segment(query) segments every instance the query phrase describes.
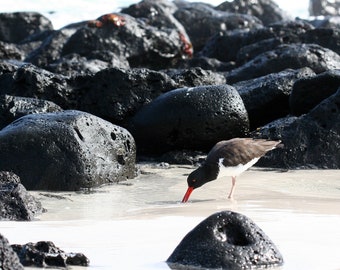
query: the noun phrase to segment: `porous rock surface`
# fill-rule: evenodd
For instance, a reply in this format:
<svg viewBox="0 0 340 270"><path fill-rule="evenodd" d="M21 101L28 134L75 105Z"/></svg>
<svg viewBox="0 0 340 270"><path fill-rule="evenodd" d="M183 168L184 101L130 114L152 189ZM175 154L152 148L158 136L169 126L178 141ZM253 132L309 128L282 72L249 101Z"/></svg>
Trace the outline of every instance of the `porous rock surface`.
<svg viewBox="0 0 340 270"><path fill-rule="evenodd" d="M325 99L319 104L306 114L299 117L294 116L282 118L272 122L255 132L254 136L265 138L270 138L281 139L284 143L284 147L271 152L262 158L258 163L261 166L268 166L284 168L309 168L340 169L340 87L336 93Z"/></svg>
<svg viewBox="0 0 340 270"><path fill-rule="evenodd" d="M6 126L15 120L23 116L28 114L41 113L46 113L62 111L62 108L52 102L40 99L20 97L16 96L4 95L0 95L0 129Z"/></svg>
<svg viewBox="0 0 340 270"><path fill-rule="evenodd" d="M0 220L28 221L33 220L36 215L41 214L44 210L40 202L29 193L24 186L20 183L20 179L18 176L11 172L0 171Z"/></svg>
<svg viewBox="0 0 340 270"><path fill-rule="evenodd" d="M127 130L87 113L72 110L55 113L34 114L21 117L0 131L0 170L14 171L20 178L23 185L28 189L55 190L78 190L85 188L96 187L100 185L122 181L135 176L135 161L136 149L134 139Z"/></svg>
<svg viewBox="0 0 340 270"><path fill-rule="evenodd" d="M129 123L128 128L135 138L140 150L148 152L161 152L179 149L191 149L208 150L217 141L228 138L243 136L248 132L249 126L248 115L241 98L238 93L232 86L225 85L209 86L202 86L187 88L180 88L166 93L158 97L138 111Z"/></svg>
<svg viewBox="0 0 340 270"><path fill-rule="evenodd" d="M0 233L0 269L5 270L24 270L24 268L19 259L16 253L11 246L6 238Z"/></svg>
<svg viewBox="0 0 340 270"><path fill-rule="evenodd" d="M28 243L23 245L17 244L13 244L12 247L17 254L19 258L22 265L32 267L44 267L48 268L53 267L64 268L66 269L70 266L89 266L90 261L84 254L80 253L74 253L72 252L68 253L55 246L54 242L48 241L42 241L35 243Z"/></svg>
<svg viewBox="0 0 340 270"><path fill-rule="evenodd" d="M249 269L283 265L283 258L276 246L262 230L249 218L241 214L230 211L224 211L213 214L204 220L193 229L184 237L167 260L167 262L172 269L183 269L179 267L191 267L215 269Z"/></svg>

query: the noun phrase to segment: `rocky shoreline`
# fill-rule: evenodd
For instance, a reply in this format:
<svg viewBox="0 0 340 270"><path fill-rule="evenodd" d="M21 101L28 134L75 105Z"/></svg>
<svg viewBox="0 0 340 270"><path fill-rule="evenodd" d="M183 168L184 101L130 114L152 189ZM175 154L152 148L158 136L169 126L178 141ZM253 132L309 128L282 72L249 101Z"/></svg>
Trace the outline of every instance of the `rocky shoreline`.
<svg viewBox="0 0 340 270"><path fill-rule="evenodd" d="M31 208L17 216L8 203L14 189L19 193L17 201L23 202L21 193L27 190L65 190L76 191L131 179L137 175L136 160L151 159L159 162L182 163L196 163L217 141L237 137L251 137L283 140L285 147L272 152L260 160L259 166L288 169L299 168L340 169L340 34L336 14L328 14L324 19L310 20L293 19L270 0L260 0L255 6L249 1L236 0L214 7L209 4L147 0L124 8L118 13L107 14L55 30L47 18L35 12L0 13L0 186L2 194L0 220L30 220L43 209L28 199ZM17 209L25 209L25 203Z"/></svg>

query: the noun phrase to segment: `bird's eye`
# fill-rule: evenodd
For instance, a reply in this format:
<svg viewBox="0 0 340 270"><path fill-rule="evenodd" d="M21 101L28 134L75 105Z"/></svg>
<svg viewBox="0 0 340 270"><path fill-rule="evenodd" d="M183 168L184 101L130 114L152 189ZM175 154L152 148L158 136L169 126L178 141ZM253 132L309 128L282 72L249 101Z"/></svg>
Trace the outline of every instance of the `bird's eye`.
<svg viewBox="0 0 340 270"><path fill-rule="evenodd" d="M196 182L196 179L193 179L192 182Z"/></svg>

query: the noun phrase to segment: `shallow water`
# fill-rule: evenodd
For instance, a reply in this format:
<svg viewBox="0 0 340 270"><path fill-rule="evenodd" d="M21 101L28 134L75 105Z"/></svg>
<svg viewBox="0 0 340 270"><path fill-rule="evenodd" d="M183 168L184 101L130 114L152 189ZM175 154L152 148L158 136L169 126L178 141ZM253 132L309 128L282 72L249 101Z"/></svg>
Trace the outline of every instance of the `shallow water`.
<svg viewBox="0 0 340 270"><path fill-rule="evenodd" d="M193 192L187 205L180 203L186 189L186 176L193 168L189 166L175 167L164 169L143 164L140 169L145 173L121 185L105 186L88 193L57 192L59 193L32 192L35 196L39 197L47 211L32 222L0 222L0 231L12 244L16 243L21 244L43 240L53 241L56 245L67 252L83 252L91 261L90 268L74 267L70 269L170 269L164 262L185 235L201 221L213 213L224 210L236 211L250 217L275 243L283 255L286 264L278 269L340 269L340 170L301 170L284 172L263 170L255 168L244 173L238 179L234 201L226 199L230 186L231 179L218 179Z"/></svg>

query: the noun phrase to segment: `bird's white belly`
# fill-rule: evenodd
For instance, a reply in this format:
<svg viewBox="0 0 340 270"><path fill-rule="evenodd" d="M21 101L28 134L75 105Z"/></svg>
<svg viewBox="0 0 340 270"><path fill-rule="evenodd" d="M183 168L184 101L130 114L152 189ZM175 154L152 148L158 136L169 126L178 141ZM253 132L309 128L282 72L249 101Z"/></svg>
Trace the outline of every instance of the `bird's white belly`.
<svg viewBox="0 0 340 270"><path fill-rule="evenodd" d="M236 166L225 167L222 163L223 162L223 158L219 159L219 173L218 177L229 176L237 176L241 174L241 173L245 171L256 163L259 159L260 158L255 158L245 164L240 164Z"/></svg>

